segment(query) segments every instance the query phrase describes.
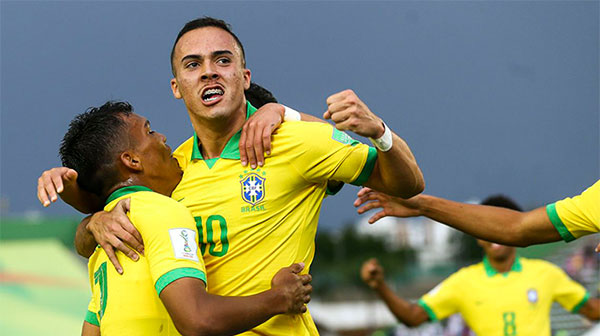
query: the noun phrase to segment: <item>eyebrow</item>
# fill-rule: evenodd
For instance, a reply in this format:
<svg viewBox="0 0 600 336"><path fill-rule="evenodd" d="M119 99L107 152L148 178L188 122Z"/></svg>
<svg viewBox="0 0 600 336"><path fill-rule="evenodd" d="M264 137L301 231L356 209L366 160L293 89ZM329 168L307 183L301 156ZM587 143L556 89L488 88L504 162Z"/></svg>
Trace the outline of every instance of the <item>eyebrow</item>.
<svg viewBox="0 0 600 336"><path fill-rule="evenodd" d="M211 53L211 57L214 57L222 55L233 55L233 52L229 50L218 50ZM181 60L181 62L183 62L189 59L203 59L203 56L196 54L185 55Z"/></svg>

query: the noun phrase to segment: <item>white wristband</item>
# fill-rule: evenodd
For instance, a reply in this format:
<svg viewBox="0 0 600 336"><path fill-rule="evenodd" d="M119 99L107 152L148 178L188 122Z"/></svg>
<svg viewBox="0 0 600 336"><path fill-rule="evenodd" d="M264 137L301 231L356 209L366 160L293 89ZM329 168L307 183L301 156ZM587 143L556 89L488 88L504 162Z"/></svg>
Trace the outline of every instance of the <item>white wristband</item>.
<svg viewBox="0 0 600 336"><path fill-rule="evenodd" d="M301 116L300 113L295 110L284 105L283 104L285 112L284 113L284 121L299 121L301 120Z"/></svg>
<svg viewBox="0 0 600 336"><path fill-rule="evenodd" d="M384 128L385 128L384 133L381 137L377 139L369 138L370 140L377 149L383 152L387 152L391 149L393 144L393 140L391 131L388 126L384 123L383 122Z"/></svg>

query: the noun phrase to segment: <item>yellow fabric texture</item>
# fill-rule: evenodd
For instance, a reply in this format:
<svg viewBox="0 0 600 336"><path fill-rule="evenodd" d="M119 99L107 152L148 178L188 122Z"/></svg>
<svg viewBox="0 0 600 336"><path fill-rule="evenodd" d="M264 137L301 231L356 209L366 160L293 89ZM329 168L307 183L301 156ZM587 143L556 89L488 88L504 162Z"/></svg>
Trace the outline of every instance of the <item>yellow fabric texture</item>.
<svg viewBox="0 0 600 336"><path fill-rule="evenodd" d="M561 222L575 239L588 234L600 232L600 179L598 181L579 195L571 198L566 198L562 200L555 202L555 207Z"/></svg>
<svg viewBox="0 0 600 336"><path fill-rule="evenodd" d="M546 261L521 258L522 270L488 276L482 262L462 269L452 275L419 300L434 314L429 314L432 319L443 319L455 313L461 313L467 324L477 335L496 336L516 335L523 336L550 336L550 311L553 301L557 302L570 312L587 298L585 288L572 280L558 267Z"/></svg>
<svg viewBox="0 0 600 336"><path fill-rule="evenodd" d="M308 273L314 254L314 242L321 205L328 180L354 182L361 174L369 157L369 147L362 144L350 143L352 139L327 124L296 121L283 123L274 135L272 153L266 157L264 167L251 168L242 166L234 153L229 153L230 160L223 153L210 169L209 164L201 159L191 159L194 148L194 137L190 138L175 151L175 155L184 171L183 178L172 196L190 209L198 225L201 250L206 265L209 293L231 296L242 296L251 295L269 289L272 277L282 268L298 262L307 264L303 273ZM243 335L313 335L318 332L309 314L300 315L279 315ZM244 198L244 191L251 187L259 188L253 199Z"/></svg>
<svg viewBox="0 0 600 336"><path fill-rule="evenodd" d="M159 278L166 274L171 275L171 281L181 277L181 270L192 270L196 278L205 279L205 268L201 257L197 262L190 259L175 258L175 249L179 247L180 242L173 242L169 231L185 229L196 232L195 223L188 209L172 199L150 191L139 191L118 198L108 204L105 208L108 212L123 198L131 197L129 217L142 236L145 247L145 256L141 256L136 263L120 252L116 253L124 271L123 276L117 273L103 249L98 247L89 260L88 265L92 295L89 310L96 313L103 336L118 335L179 335L169 315L160 299L155 286ZM199 252L195 241L193 243L198 258Z"/></svg>

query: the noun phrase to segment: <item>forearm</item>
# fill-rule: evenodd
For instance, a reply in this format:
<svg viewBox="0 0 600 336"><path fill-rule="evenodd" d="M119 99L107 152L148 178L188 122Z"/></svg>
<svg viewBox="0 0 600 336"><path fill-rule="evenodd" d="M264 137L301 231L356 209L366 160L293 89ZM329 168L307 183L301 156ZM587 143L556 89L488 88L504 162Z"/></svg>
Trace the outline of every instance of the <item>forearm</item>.
<svg viewBox="0 0 600 336"><path fill-rule="evenodd" d="M427 314L421 306L409 302L399 297L383 282L376 290L377 293L397 319L408 326L415 327L429 320Z"/></svg>
<svg viewBox="0 0 600 336"><path fill-rule="evenodd" d="M406 199L414 196L420 193L424 190L425 184L421 170L418 166L415 158L405 141L395 134L392 133L393 145L388 151L384 152L378 150L377 162L374 170L366 185L367 186L390 195L401 197Z"/></svg>
<svg viewBox="0 0 600 336"><path fill-rule="evenodd" d="M560 236L549 221L544 208L541 208L525 213L505 208L461 203L426 195L419 196L418 207L420 214L427 217L450 226L481 239L506 245L525 246L538 243L556 241L560 240Z"/></svg>
<svg viewBox="0 0 600 336"><path fill-rule="evenodd" d="M268 291L255 295L243 297L228 297L213 295L209 295L209 299L202 303L201 309L206 310L206 307L211 307L205 317L206 325L210 330L210 335L236 334L255 327L265 322L276 314L283 313L283 309L277 308L282 306L280 298L276 294L271 291Z"/></svg>
<svg viewBox="0 0 600 336"><path fill-rule="evenodd" d="M63 201L82 213L87 214L91 214L102 209L103 207L103 203L97 195L85 191L78 187L74 188L66 188L63 192L59 194L60 197Z"/></svg>
<svg viewBox="0 0 600 336"><path fill-rule="evenodd" d="M92 234L88 231L86 227L90 220L91 216L87 216L82 220L77 229L74 242L75 247L78 254L88 259L93 253L97 244Z"/></svg>

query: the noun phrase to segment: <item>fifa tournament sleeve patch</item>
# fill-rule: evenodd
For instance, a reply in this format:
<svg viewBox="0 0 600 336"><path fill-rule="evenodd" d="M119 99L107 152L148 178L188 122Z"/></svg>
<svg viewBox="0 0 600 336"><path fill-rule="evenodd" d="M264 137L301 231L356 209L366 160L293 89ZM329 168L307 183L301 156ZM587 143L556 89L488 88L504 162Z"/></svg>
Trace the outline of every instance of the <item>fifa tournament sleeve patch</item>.
<svg viewBox="0 0 600 336"><path fill-rule="evenodd" d="M354 139L346 133L335 128L333 128L333 130L332 139L343 144L348 144L352 146L353 146L359 143L358 141Z"/></svg>
<svg viewBox="0 0 600 336"><path fill-rule="evenodd" d="M183 228L177 228L173 229L169 229L169 233L172 245L174 251L174 255L176 259L185 259L194 261L198 262L199 260L197 253L196 235L196 231L191 229Z"/></svg>

